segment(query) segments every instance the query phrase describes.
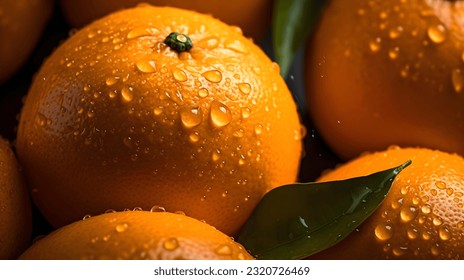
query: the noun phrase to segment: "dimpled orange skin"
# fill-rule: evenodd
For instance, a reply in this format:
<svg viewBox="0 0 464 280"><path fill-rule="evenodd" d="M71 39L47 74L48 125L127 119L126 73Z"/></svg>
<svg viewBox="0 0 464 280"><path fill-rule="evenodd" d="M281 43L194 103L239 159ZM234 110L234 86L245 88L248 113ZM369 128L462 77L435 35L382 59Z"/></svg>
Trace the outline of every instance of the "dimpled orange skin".
<svg viewBox="0 0 464 280"><path fill-rule="evenodd" d="M21 255L20 259L76 260L81 259L113 259L136 260L144 259L175 260L183 259L187 260L222 259L249 260L253 258L243 247L226 235L209 225L184 215L164 212L132 211L108 213L78 221L57 230L35 242L28 250Z"/></svg>
<svg viewBox="0 0 464 280"><path fill-rule="evenodd" d="M0 85L7 80L20 69L20 67L24 64L39 40L46 25L52 14L53 4L53 0L2 0L0 3L0 68Z"/></svg>
<svg viewBox="0 0 464 280"><path fill-rule="evenodd" d="M61 0L60 5L67 21L73 26L77 27L81 27L91 22L112 12L135 6L139 3L146 3L157 6L171 6L196 11L202 13L209 14L231 25L235 25L242 28L245 35L257 39L262 38L269 28L271 19L272 5L272 0L234 1L206 0L148 0L144 1L136 0L121 0L105 1L83 0Z"/></svg>
<svg viewBox="0 0 464 280"><path fill-rule="evenodd" d="M16 258L29 246L32 228L32 221L30 199L25 185L23 176L15 156L8 141L0 137L0 225L0 259L12 259Z"/></svg>
<svg viewBox="0 0 464 280"><path fill-rule="evenodd" d="M58 227L82 218L85 214L99 214L110 208L119 210L141 206L145 211L155 205L161 205L169 211L183 211L188 215L207 222L228 234L236 233L246 220L265 192L281 185L294 182L298 171L301 151L301 128L296 106L277 66L254 44L232 28L208 16L178 9L142 6L111 15L84 28L63 43L48 59L38 73L25 102L20 119L17 138L17 151L28 177L34 200L46 218L53 226ZM194 45L190 52L177 53L162 42L172 30L189 35Z"/></svg>
<svg viewBox="0 0 464 280"><path fill-rule="evenodd" d="M393 147L385 151L364 155L322 175L317 181L330 181L366 175L400 165L408 160L412 160L412 164L399 173L394 181L388 194L384 201L374 213L356 230L338 244L322 252L312 256L313 259L464 259L464 158L458 155L422 148L403 148Z"/></svg>
<svg viewBox="0 0 464 280"><path fill-rule="evenodd" d="M330 2L322 17L313 39L308 45L306 61L306 92L311 115L319 131L330 147L343 159L351 159L363 152L385 149L390 145L419 146L464 154L464 66L463 62L464 38L464 1L440 1L412 0L373 1L363 0L354 2L337 0Z"/></svg>

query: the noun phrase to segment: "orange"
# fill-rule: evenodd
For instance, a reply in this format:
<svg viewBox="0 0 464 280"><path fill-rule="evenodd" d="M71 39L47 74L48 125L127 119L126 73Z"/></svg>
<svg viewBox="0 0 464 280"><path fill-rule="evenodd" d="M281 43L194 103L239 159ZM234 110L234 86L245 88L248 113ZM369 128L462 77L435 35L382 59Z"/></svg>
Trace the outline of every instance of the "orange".
<svg viewBox="0 0 464 280"><path fill-rule="evenodd" d="M404 0L380 1L361 0L355 2L335 0L329 3L321 18L312 40L308 45L306 63L306 85L308 106L317 129L335 153L345 160L355 157L364 151L372 151L384 149L391 145L427 147L464 155L464 66L463 62L464 36L464 3L460 1L448 1Z"/></svg>
<svg viewBox="0 0 464 280"><path fill-rule="evenodd" d="M259 48L233 28L209 16L174 8L160 8L146 5L112 14L82 29L57 48L40 69L30 89L21 114L17 138L17 150L30 184L34 200L47 220L56 228L82 218L86 214L101 213L110 208L118 210L137 207L149 209L154 205L161 205L171 212L180 210L193 217L207 222L228 234L233 234L242 226L262 196L270 189L295 181L299 165L301 150L301 127L296 106L277 66ZM184 32L193 43L193 49L179 53L163 42L172 31ZM178 39L188 40L183 34Z"/></svg>
<svg viewBox="0 0 464 280"><path fill-rule="evenodd" d="M0 84L4 82L17 72L27 59L38 42L46 25L52 14L54 0L2 0L0 3L0 42L2 42L0 45Z"/></svg>
<svg viewBox="0 0 464 280"><path fill-rule="evenodd" d="M253 258L241 245L235 242L229 237L209 225L184 215L163 212L131 211L108 213L88 218L84 220L78 221L57 230L35 242L28 250L21 255L19 259L48 259L56 260L75 259L162 259L166 260L181 259L199 260L204 259L225 259L248 260Z"/></svg>
<svg viewBox="0 0 464 280"><path fill-rule="evenodd" d="M331 181L366 175L400 165L410 159L413 163L397 175L386 198L376 211L357 229L346 238L336 245L311 257L323 259L464 259L464 158L458 155L424 148L404 148L392 147L388 150L364 155L338 167L322 175L317 181Z"/></svg>
<svg viewBox="0 0 464 280"><path fill-rule="evenodd" d="M204 0L149 0L145 1L135 0L122 0L104 1L82 0L60 0L60 4L65 17L70 24L75 27L81 27L112 12L135 6L139 3L146 3L157 6L171 6L195 11L212 15L229 24L238 26L242 28L246 36L250 36L255 39L261 39L270 26L272 7L272 0L234 1Z"/></svg>
<svg viewBox="0 0 464 280"><path fill-rule="evenodd" d="M8 141L0 137L0 225L0 259L14 259L26 249L30 242L32 227L32 221L30 199L24 181L23 175L13 152Z"/></svg>

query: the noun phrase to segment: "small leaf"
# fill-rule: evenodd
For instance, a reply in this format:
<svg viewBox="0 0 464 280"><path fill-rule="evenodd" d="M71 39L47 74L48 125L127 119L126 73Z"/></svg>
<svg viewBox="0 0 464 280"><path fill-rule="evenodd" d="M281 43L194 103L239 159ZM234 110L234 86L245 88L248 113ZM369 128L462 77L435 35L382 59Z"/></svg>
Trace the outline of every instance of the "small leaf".
<svg viewBox="0 0 464 280"><path fill-rule="evenodd" d="M293 58L299 47L305 43L308 36L312 31L318 20L320 14L327 1L328 0L274 0L273 22L272 31L274 52L275 52L277 62L280 66L282 77L286 76L291 65Z"/></svg>
<svg viewBox="0 0 464 280"><path fill-rule="evenodd" d="M408 161L398 167L361 177L331 182L296 184L286 185L272 190L265 195L244 227L238 241L258 259L302 259L332 246L348 235L362 223L365 219L371 215L384 199L389 190L396 175L412 162Z"/></svg>

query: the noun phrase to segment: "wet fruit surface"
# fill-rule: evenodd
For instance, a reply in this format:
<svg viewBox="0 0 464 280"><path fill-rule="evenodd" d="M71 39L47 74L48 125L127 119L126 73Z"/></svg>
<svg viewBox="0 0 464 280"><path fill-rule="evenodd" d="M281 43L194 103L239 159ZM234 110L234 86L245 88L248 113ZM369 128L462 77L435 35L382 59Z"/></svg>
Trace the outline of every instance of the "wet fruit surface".
<svg viewBox="0 0 464 280"><path fill-rule="evenodd" d="M463 131L464 127L463 57L464 3L460 1L430 1L420 0L368 1L357 1L355 5L346 1L332 1L325 11L313 40L308 46L306 64L306 88L311 115L319 131L330 147L343 159L352 158L367 150L375 151L393 145L430 147L450 152L464 153Z"/></svg>
<svg viewBox="0 0 464 280"><path fill-rule="evenodd" d="M329 181L365 175L390 167L410 159L413 163L397 176L386 198L373 215L368 218L360 227L349 236L333 247L312 257L314 258L345 259L462 259L464 252L463 240L464 236L464 158L458 155L445 153L428 149L392 147L386 151L369 154L360 157L322 175L319 181Z"/></svg>
<svg viewBox="0 0 464 280"><path fill-rule="evenodd" d="M270 61L252 42L244 38L240 32L208 17L175 9L142 6L98 21L74 34L48 59L38 74L26 100L19 125L17 149L29 179L33 198L44 215L55 227L81 218L86 214L98 214L109 208L118 209L138 207L149 209L154 205L162 205L169 211L183 211L190 216L203 219L229 234L236 232L259 200L267 190L295 180L301 154L301 140L304 133L291 95L279 74L279 67ZM188 52L177 52L164 43L165 37L174 30L187 34L195 46ZM157 17L152 14L164 14Z"/></svg>
<svg viewBox="0 0 464 280"><path fill-rule="evenodd" d="M208 259L229 259L244 260L253 258L242 246L211 226L199 221L181 214L141 211L127 211L121 212L108 213L85 219L66 226L36 241L26 252L21 255L19 259L78 259L162 259L166 260L191 259L195 260Z"/></svg>

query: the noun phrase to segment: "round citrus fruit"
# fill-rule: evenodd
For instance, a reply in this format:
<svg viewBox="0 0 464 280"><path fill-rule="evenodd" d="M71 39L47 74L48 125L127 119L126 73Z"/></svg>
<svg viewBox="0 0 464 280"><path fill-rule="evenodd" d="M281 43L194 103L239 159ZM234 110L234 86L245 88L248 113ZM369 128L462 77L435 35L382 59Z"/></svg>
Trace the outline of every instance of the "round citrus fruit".
<svg viewBox="0 0 464 280"><path fill-rule="evenodd" d="M319 131L330 147L343 159L353 158L362 152L386 149L389 145L420 146L464 154L464 59L464 1L437 1L415 0L374 1L362 0L354 4L349 1L335 0L330 2L322 16L312 41L308 46L306 62L306 84L308 104L313 119Z"/></svg>
<svg viewBox="0 0 464 280"><path fill-rule="evenodd" d="M244 260L253 258L243 247L228 236L209 225L184 215L164 212L130 211L107 213L75 222L59 229L40 239L21 255L19 259L134 259L162 259L166 260L181 259L197 260L202 259L229 259Z"/></svg>
<svg viewBox="0 0 464 280"><path fill-rule="evenodd" d="M393 147L384 151L364 155L338 167L322 175L317 181L326 181L339 180L366 175L394 167L412 159L412 164L397 175L386 198L375 212L357 229L346 238L334 246L311 257L324 259L464 259L464 158L458 155L424 148L404 148Z"/></svg>
<svg viewBox="0 0 464 280"><path fill-rule="evenodd" d="M229 24L238 26L244 30L245 35L256 39L260 39L268 29L270 25L272 6L272 0L234 1L200 0L192 0L188 1L176 0L148 0L144 1L136 0L122 0L104 1L82 0L60 0L60 4L65 17L70 24L75 27L81 27L93 21L110 13L126 8L133 7L142 2L157 6L171 6L209 14Z"/></svg>
<svg viewBox="0 0 464 280"><path fill-rule="evenodd" d="M207 222L228 234L233 234L240 228L263 195L271 189L294 181L298 172L301 150L301 127L296 106L277 66L259 48L233 28L209 16L175 8L161 8L145 5L115 13L95 22L79 31L60 46L43 65L31 87L22 110L17 137L17 151L30 183L34 200L48 221L56 227L72 222L88 214L101 213L109 208L120 210L127 208L140 207L147 209L154 205L162 205L169 211L183 211L188 215Z"/></svg>
<svg viewBox="0 0 464 280"><path fill-rule="evenodd" d="M53 0L2 0L0 3L0 41L2 42L0 45L0 84L4 82L20 69L25 62L39 40L47 22L51 16L53 8Z"/></svg>
<svg viewBox="0 0 464 280"><path fill-rule="evenodd" d="M25 250L29 244L31 236L32 226L32 221L30 199L24 181L22 173L8 141L0 138L0 224L2 225L0 228L0 259L11 259L15 258Z"/></svg>

